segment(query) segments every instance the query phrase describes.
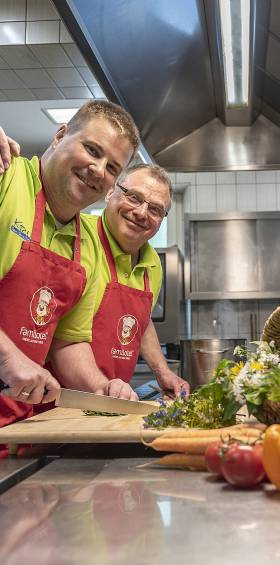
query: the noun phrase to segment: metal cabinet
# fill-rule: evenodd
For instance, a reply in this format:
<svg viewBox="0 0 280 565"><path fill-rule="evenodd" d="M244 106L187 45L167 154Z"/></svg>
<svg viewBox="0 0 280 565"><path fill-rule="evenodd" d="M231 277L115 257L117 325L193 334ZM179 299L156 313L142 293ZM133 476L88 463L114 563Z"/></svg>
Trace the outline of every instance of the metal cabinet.
<svg viewBox="0 0 280 565"><path fill-rule="evenodd" d="M186 227L185 238L186 248L185 297L198 300L237 299L271 299L280 297L280 285L279 281L280 265L280 213L259 213L238 214L232 213L222 215L214 214L186 215Z"/></svg>

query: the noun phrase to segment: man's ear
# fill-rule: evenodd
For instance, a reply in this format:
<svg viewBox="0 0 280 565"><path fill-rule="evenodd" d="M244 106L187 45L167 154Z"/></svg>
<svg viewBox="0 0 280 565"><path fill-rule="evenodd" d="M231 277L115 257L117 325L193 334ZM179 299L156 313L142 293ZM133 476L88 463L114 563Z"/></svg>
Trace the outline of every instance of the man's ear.
<svg viewBox="0 0 280 565"><path fill-rule="evenodd" d="M57 131L54 137L52 145L54 147L64 138L68 130L68 128L67 124L62 124Z"/></svg>
<svg viewBox="0 0 280 565"><path fill-rule="evenodd" d="M105 199L106 205L108 203L114 192L115 188L116 187L111 187L107 193L105 197Z"/></svg>

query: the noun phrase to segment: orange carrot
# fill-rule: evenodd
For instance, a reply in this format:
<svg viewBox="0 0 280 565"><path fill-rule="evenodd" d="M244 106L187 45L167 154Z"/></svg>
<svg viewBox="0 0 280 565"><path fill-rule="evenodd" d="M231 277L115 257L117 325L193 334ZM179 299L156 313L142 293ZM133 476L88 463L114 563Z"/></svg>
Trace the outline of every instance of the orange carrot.
<svg viewBox="0 0 280 565"><path fill-rule="evenodd" d="M173 453L164 456L155 461L155 463L161 466L175 468L190 468L200 470L205 470L207 469L204 456L202 455L197 455L178 453Z"/></svg>
<svg viewBox="0 0 280 565"><path fill-rule="evenodd" d="M253 425L248 425L242 424L228 427L212 429L192 428L175 428L171 430L164 432L161 437L169 438L176 437L184 437L188 438L197 437L212 437L220 436L218 437L235 436L237 433L257 437L261 434L262 428L256 427Z"/></svg>
<svg viewBox="0 0 280 565"><path fill-rule="evenodd" d="M202 437L200 438L195 437L187 438L183 437L165 438L164 436L160 436L147 445L158 451L167 451L184 453L199 454L203 454L210 443L221 438L218 436L212 436L209 438Z"/></svg>
<svg viewBox="0 0 280 565"><path fill-rule="evenodd" d="M156 438L152 442L147 443L143 440L144 444L158 451L164 451L185 453L192 454L204 454L206 449L211 442L222 440L227 441L233 439L245 442L252 443L262 435L260 431L245 429L241 430L235 430L232 435L227 433L212 435L197 435L194 433L187 435L180 435L170 437L169 433L164 434Z"/></svg>

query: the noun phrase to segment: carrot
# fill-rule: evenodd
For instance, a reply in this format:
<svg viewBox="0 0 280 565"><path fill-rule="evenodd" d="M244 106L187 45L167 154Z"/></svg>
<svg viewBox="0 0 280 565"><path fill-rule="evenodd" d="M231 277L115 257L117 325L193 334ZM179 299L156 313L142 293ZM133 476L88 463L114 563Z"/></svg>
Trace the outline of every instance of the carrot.
<svg viewBox="0 0 280 565"><path fill-rule="evenodd" d="M259 439L261 438L263 433L262 431L257 429L248 428L241 431L238 430L235 434L234 432L231 437L233 438L242 439L240 440L248 438L249 439Z"/></svg>
<svg viewBox="0 0 280 565"><path fill-rule="evenodd" d="M195 455L179 453L173 453L164 456L160 458L138 466L137 468L143 468L152 466L157 465L165 467L185 469L189 469L206 470L206 466L205 459L203 455Z"/></svg>
<svg viewBox="0 0 280 565"><path fill-rule="evenodd" d="M196 437L209 437L213 436L215 437L219 437L224 434L228 434L232 435L236 432L242 433L244 428L237 426L233 426L229 427L212 429L192 428L189 429L179 428L162 433L165 438L180 437L185 437L189 438Z"/></svg>
<svg viewBox="0 0 280 565"><path fill-rule="evenodd" d="M203 454L210 443L221 440L228 441L226 440L234 439L250 443L259 438L261 433L259 430L253 430L249 429L236 430L231 434L226 433L213 435L198 435L194 432L188 435L184 435L180 434L176 436L171 436L167 433L155 438L152 442L148 443L142 440L144 444L158 451L166 451L193 454Z"/></svg>
<svg viewBox="0 0 280 565"><path fill-rule="evenodd" d="M221 438L218 436L212 436L209 438L202 437L200 438L195 437L189 438L173 437L175 438L165 438L164 436L160 436L147 445L158 451L167 451L184 453L199 454L203 454L210 443Z"/></svg>
<svg viewBox="0 0 280 565"><path fill-rule="evenodd" d="M248 435L258 437L263 429L262 427L257 426L249 424L241 424L228 427L211 429L195 428L176 428L172 430L164 432L161 437L164 436L165 438L180 437L209 437L214 436L225 437L229 435L235 437L236 433Z"/></svg>
<svg viewBox="0 0 280 565"><path fill-rule="evenodd" d="M164 456L158 459L155 463L165 467L180 468L190 468L200 470L205 470L207 469L204 456L202 455L198 455L178 453L173 453Z"/></svg>

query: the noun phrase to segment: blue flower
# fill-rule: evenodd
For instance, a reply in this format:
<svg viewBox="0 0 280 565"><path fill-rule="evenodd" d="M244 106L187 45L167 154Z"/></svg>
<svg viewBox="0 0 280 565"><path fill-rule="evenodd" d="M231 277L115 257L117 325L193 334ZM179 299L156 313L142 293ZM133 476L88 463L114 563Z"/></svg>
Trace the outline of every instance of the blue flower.
<svg viewBox="0 0 280 565"><path fill-rule="evenodd" d="M167 405L166 401L165 400L161 398L160 400L159 398L159 403L162 407L166 407Z"/></svg>

